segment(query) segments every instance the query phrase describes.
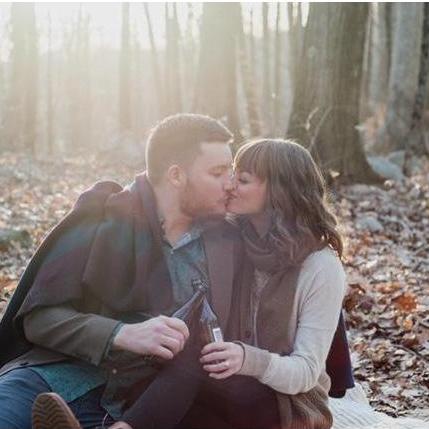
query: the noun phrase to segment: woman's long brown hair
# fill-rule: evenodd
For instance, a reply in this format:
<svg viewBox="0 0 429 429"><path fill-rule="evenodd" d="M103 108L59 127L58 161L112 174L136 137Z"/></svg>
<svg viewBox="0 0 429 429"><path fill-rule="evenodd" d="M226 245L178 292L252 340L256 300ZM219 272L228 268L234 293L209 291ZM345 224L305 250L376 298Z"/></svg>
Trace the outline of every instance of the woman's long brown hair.
<svg viewBox="0 0 429 429"><path fill-rule="evenodd" d="M239 171L244 171L254 174L260 179L267 182L267 209L273 210L273 227L270 232L271 238L277 250L286 257L291 264L300 264L309 253L327 246L335 250L341 258L343 253L343 242L338 229L338 223L329 205L327 198L326 186L323 176L308 150L291 140L273 139L262 139L247 143L238 149L234 162L234 168Z"/></svg>

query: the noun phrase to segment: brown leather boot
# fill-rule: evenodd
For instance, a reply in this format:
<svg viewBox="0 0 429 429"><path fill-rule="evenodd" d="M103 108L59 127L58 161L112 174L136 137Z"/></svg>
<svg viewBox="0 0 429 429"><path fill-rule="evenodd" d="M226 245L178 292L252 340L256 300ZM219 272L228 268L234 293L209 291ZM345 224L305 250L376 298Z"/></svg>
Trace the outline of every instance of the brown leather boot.
<svg viewBox="0 0 429 429"><path fill-rule="evenodd" d="M46 393L39 394L33 404L32 411L32 429L82 429L80 424L67 404L58 394L52 392Z"/></svg>

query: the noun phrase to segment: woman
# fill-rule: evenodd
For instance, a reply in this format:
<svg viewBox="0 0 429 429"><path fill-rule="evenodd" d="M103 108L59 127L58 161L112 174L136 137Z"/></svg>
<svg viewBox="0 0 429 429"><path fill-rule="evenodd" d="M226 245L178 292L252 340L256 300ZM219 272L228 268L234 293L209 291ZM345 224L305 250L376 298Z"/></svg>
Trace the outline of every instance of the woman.
<svg viewBox="0 0 429 429"><path fill-rule="evenodd" d="M345 275L340 259L344 248L336 220L327 203L325 184L321 174L307 149L291 141L267 139L246 144L239 149L234 162L236 186L228 206L240 228L249 262L244 281L235 301L237 318L232 329L236 337L242 339L242 343L225 342L208 344L202 351L203 368L215 379L224 379L236 374L253 377L276 392L282 428L328 428L332 426L332 417L328 407L329 378L325 371L325 363L338 321L345 289Z"/></svg>

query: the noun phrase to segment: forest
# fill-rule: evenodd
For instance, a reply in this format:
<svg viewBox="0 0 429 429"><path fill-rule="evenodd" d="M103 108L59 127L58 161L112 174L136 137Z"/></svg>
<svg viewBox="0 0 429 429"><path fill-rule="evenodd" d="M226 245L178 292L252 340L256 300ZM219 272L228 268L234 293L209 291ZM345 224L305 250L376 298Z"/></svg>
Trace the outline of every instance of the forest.
<svg viewBox="0 0 429 429"><path fill-rule="evenodd" d="M62 13L59 4L3 3L0 8L0 315L4 310L30 257L47 233L72 206L80 192L99 179L110 178L125 184L144 168L144 144L150 128L163 117L179 112L200 112L222 120L234 133L235 148L251 138L263 136L291 138L309 149L323 171L329 185L332 202L347 241L345 264L349 284L344 306L356 380L361 383L374 409L392 416L411 416L429 421L429 112L429 3L305 3L289 2L233 3L154 3L77 4Z"/></svg>

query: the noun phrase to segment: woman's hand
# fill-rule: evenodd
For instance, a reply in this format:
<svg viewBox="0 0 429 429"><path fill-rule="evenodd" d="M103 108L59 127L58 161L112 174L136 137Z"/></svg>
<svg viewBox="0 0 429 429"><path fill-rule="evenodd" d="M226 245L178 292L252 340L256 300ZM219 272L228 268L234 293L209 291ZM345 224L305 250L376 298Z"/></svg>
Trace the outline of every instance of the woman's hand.
<svg viewBox="0 0 429 429"><path fill-rule="evenodd" d="M209 344L208 344L202 349L200 361L203 365L203 369L209 372L209 376L216 379L225 379L238 372L242 367L244 359L244 348L238 344L231 342L214 342Z"/></svg>

